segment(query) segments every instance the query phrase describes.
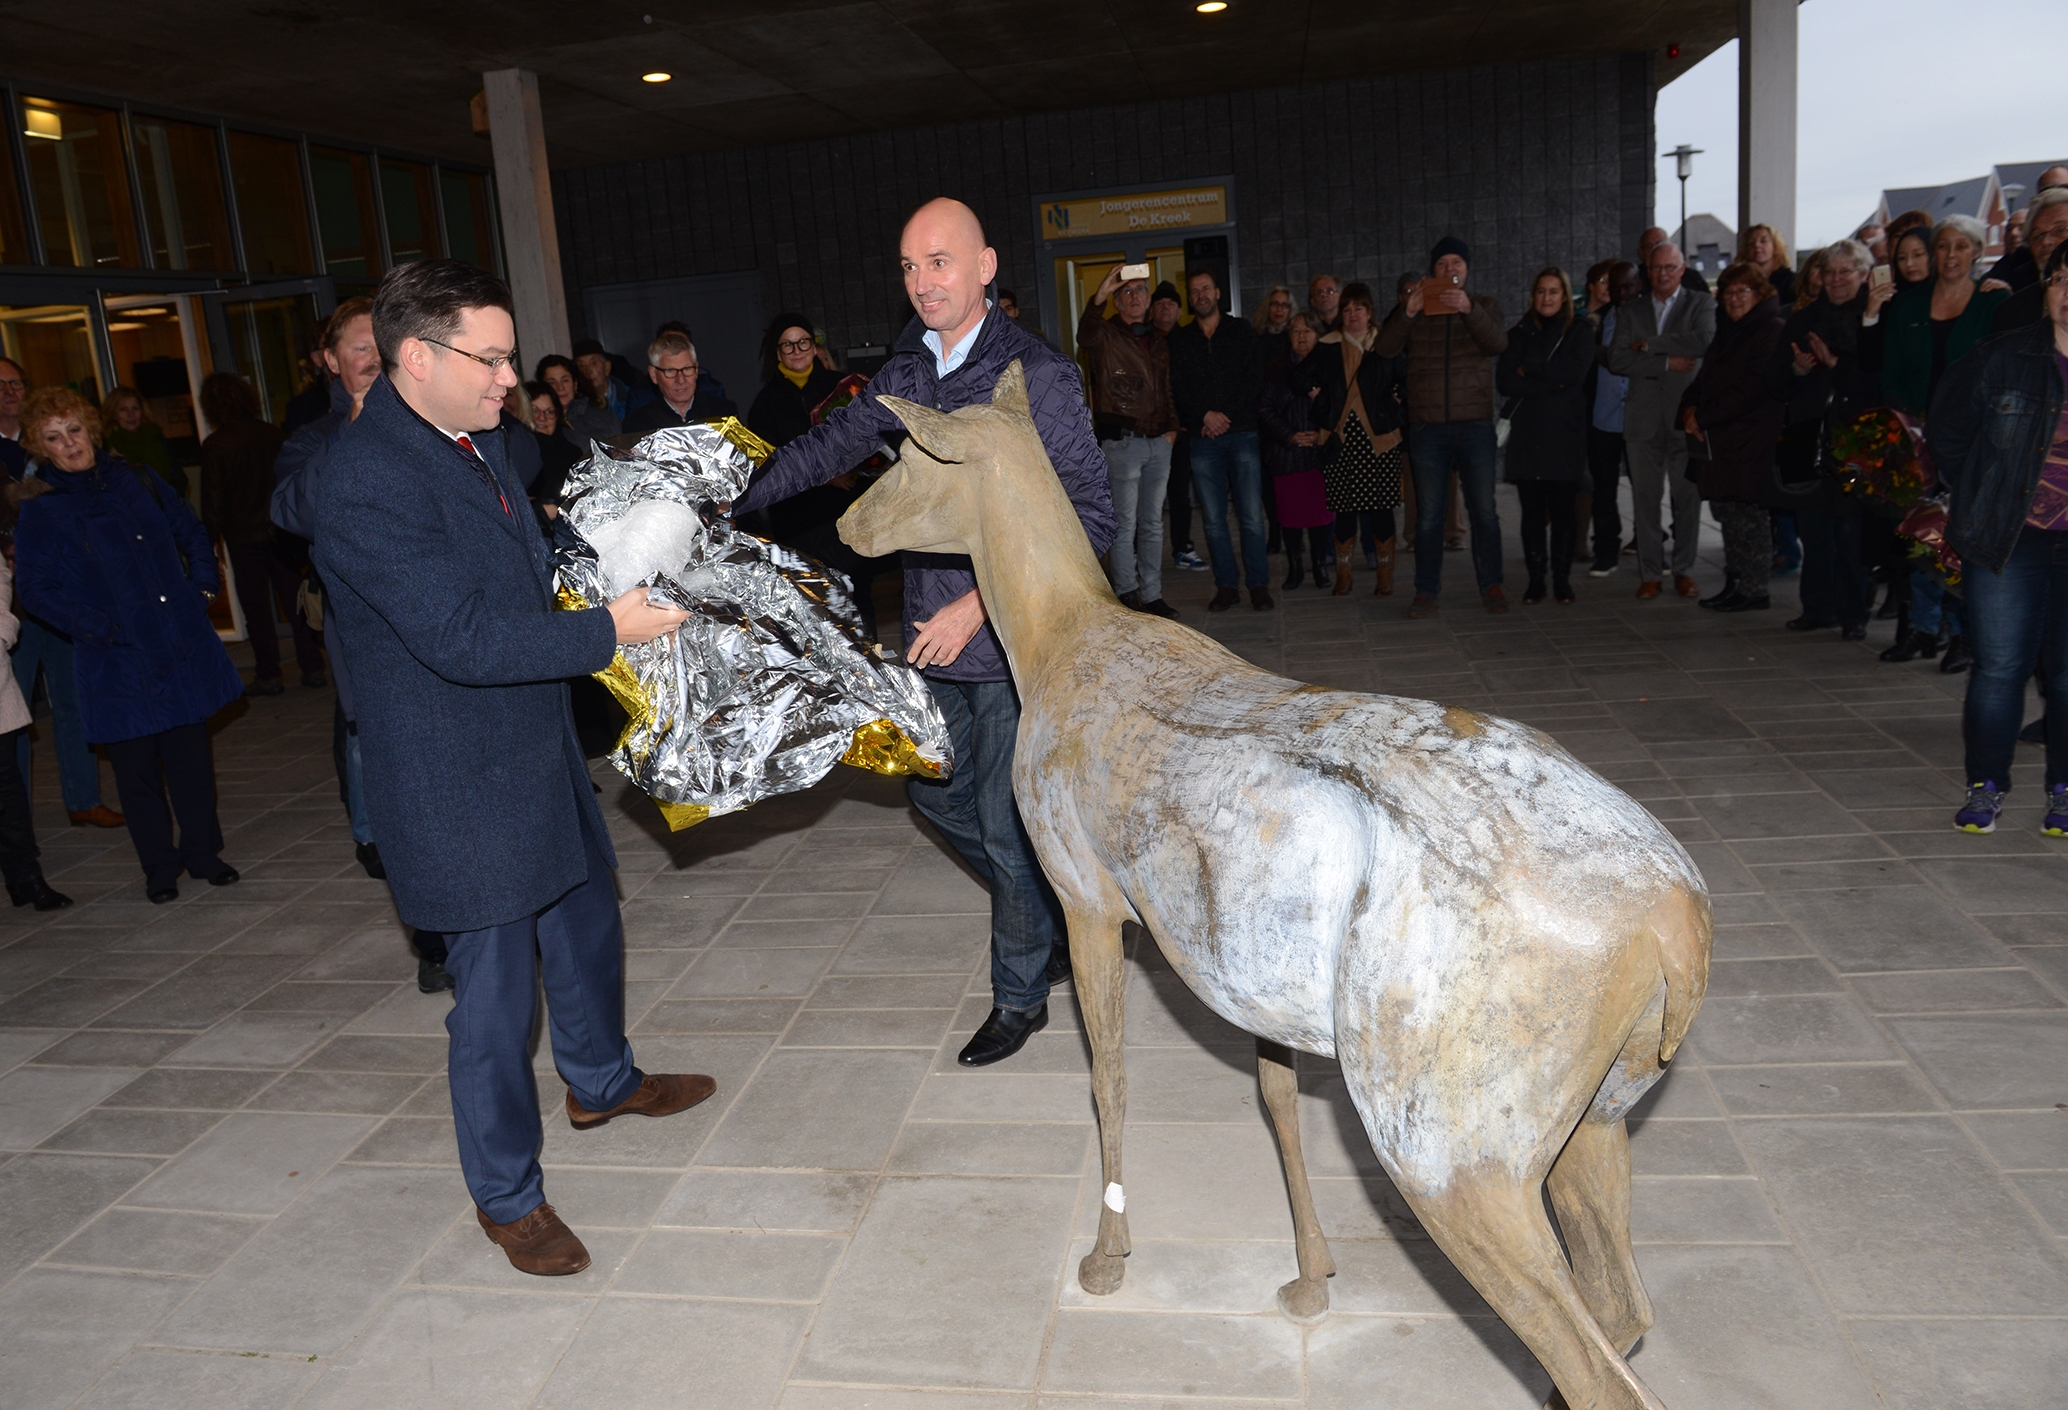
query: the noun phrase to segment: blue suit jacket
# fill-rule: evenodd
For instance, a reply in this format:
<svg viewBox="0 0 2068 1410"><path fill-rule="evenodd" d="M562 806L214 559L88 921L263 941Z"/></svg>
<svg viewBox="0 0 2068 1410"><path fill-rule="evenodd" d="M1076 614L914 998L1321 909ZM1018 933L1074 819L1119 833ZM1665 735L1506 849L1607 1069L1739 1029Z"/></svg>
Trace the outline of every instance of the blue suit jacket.
<svg viewBox="0 0 2068 1410"><path fill-rule="evenodd" d="M493 476L493 488L462 449L410 409L384 377L368 392L361 415L331 448L317 487L315 562L330 590L328 627L343 639L352 667L368 809L400 915L418 928L460 932L508 923L542 910L586 878L585 826L616 864L569 710L566 678L601 671L615 654L615 632L608 610L556 611L546 545L505 453L503 428L472 436Z"/></svg>

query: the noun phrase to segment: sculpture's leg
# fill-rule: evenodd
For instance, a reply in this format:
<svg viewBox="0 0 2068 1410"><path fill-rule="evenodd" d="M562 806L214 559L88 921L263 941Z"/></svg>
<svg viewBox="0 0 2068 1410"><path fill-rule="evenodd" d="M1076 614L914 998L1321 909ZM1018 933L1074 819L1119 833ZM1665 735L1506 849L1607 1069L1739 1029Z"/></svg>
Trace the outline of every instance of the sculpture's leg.
<svg viewBox="0 0 2068 1410"><path fill-rule="evenodd" d="M1544 1366L1571 1410L1665 1410L1664 1404L1646 1389L1592 1315L1567 1264L1545 1210L1540 1183L1503 1174L1454 1172L1444 1190L1433 1195L1404 1192L1426 1230Z"/></svg>
<svg viewBox="0 0 2068 1410"><path fill-rule="evenodd" d="M1329 1311L1328 1279L1336 1272L1314 1206L1303 1154L1297 1106L1297 1082L1291 1050L1259 1038L1257 1045L1259 1081L1263 1099L1274 1123L1283 1162L1294 1222L1299 1277L1279 1288L1277 1299L1282 1311L1293 1320L1307 1325L1323 1320Z"/></svg>
<svg viewBox="0 0 2068 1410"><path fill-rule="evenodd" d="M1123 1055L1125 969L1123 963L1120 913L1076 907L1065 899L1075 992L1091 1050L1094 1097L1098 1114L1104 1191L1096 1248L1080 1262L1079 1283L1088 1294L1107 1295L1119 1289L1124 1277L1124 1259L1131 1249L1125 1215L1121 1157L1126 1089Z"/></svg>
<svg viewBox="0 0 2068 1410"><path fill-rule="evenodd" d="M1639 1338L1654 1322L1654 1314L1636 1265L1630 1239L1631 1182L1629 1144L1624 1121L1605 1123L1583 1118L1549 1173L1547 1185L1581 1294L1610 1342L1626 1356Z"/></svg>

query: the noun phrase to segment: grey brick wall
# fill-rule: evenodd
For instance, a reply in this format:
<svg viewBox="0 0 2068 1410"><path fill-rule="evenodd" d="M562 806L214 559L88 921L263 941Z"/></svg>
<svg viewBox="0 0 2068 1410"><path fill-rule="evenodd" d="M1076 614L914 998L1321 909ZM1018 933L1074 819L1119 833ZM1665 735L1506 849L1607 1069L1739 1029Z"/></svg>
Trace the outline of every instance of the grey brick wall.
<svg viewBox="0 0 2068 1410"><path fill-rule="evenodd" d="M1577 279L1594 259L1631 252L1652 211L1655 181L1652 58L1636 54L1416 74L933 127L555 172L554 193L571 314L579 324L584 286L759 269L767 312L794 308L820 320L834 348L889 341L910 317L894 262L898 230L910 209L936 194L956 194L977 209L1001 258L1000 282L1032 301L1038 244L1033 202L1040 193L1157 182L1182 183L1231 172L1246 308L1273 282L1300 287L1316 272L1372 280L1384 306L1399 272L1423 268L1433 240L1454 232L1473 246L1473 284L1517 316L1535 271L1558 263Z"/></svg>

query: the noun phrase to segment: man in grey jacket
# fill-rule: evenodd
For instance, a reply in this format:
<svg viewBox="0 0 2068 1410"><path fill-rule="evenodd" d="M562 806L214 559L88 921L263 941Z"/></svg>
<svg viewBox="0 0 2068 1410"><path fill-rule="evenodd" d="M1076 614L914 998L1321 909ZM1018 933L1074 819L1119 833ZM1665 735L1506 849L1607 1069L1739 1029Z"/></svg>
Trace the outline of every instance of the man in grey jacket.
<svg viewBox="0 0 2068 1410"><path fill-rule="evenodd" d="M1679 404L1716 332L1716 306L1711 295L1684 286L1685 260L1677 245L1662 241L1647 254L1649 289L1617 307L1617 330L1607 358L1609 371L1630 379L1625 405L1624 422L1640 570L1639 598L1658 598L1667 564L1662 538L1661 494L1671 496L1673 541L1671 567L1678 596L1693 598L1700 592L1691 574L1698 550L1700 498L1696 485L1686 476L1688 452L1678 413Z"/></svg>

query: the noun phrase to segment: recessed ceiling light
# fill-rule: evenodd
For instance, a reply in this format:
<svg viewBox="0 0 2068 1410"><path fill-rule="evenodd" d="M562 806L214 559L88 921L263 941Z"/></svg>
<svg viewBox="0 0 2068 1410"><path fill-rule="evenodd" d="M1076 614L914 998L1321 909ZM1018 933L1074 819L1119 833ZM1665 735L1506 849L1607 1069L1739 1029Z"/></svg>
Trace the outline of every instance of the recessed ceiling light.
<svg viewBox="0 0 2068 1410"><path fill-rule="evenodd" d="M1197 12L1203 14L1212 14L1221 12L1228 8L1227 0L1205 0L1195 6Z"/></svg>
<svg viewBox="0 0 2068 1410"><path fill-rule="evenodd" d="M672 80L672 74L665 72L656 71L647 73L642 75L642 81L651 84L665 83Z"/></svg>

